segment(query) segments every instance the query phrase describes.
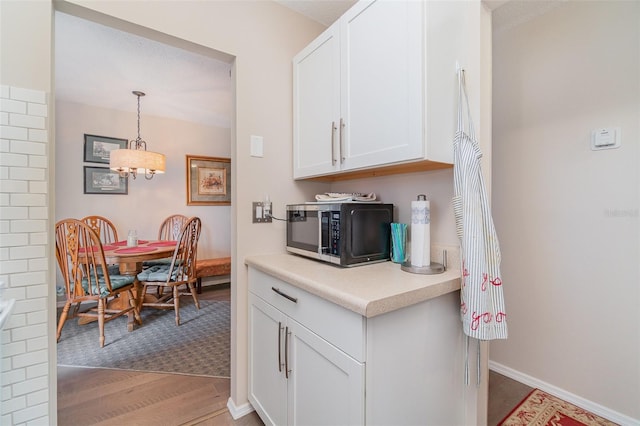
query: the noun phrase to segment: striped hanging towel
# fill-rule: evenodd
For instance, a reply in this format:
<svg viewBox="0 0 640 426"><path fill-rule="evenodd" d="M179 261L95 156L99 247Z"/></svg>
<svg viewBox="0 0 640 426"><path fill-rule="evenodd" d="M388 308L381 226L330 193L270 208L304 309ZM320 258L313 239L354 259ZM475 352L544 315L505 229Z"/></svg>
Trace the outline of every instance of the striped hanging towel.
<svg viewBox="0 0 640 426"><path fill-rule="evenodd" d="M461 294L461 314L464 332L467 336L482 340L507 339L507 327L500 267L500 251L498 241L490 211L489 203L480 165L481 152L475 137L464 79L464 70L459 70L458 75L459 84L458 125L454 143L454 195L453 204L457 233L461 243L461 269L462 273ZM468 133L464 130L463 110L465 106L467 111Z"/></svg>

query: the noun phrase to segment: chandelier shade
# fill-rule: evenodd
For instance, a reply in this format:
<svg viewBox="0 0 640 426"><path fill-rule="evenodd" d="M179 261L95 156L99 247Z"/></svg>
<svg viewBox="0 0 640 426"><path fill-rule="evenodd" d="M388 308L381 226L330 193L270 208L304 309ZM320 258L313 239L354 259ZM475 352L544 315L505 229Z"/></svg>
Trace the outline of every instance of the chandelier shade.
<svg viewBox="0 0 640 426"><path fill-rule="evenodd" d="M164 173L166 168L166 159L164 154L148 151L146 149L146 142L140 137L140 97L146 94L137 90L132 92L138 99L138 135L136 139L129 142L128 148L113 150L110 153L110 157L109 166L111 170L118 172L121 177L126 177L131 176L135 179L138 173L143 173L146 179L151 180L155 174Z"/></svg>
<svg viewBox="0 0 640 426"><path fill-rule="evenodd" d="M166 159L164 155L159 153L143 150L132 148L134 149L120 149L111 151L110 156L110 169L123 173L136 173L153 174L164 173L166 168Z"/></svg>

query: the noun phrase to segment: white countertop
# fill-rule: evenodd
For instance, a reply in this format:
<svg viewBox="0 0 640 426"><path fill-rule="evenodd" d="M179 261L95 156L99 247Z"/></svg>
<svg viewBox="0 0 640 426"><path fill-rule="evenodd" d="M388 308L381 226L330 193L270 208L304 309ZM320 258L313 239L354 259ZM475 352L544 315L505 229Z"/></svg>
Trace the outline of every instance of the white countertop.
<svg viewBox="0 0 640 426"><path fill-rule="evenodd" d="M386 262L348 268L342 268L290 254L264 255L250 256L245 259L246 264L315 295L369 318L434 298L460 289L460 271L453 269L434 275L420 275L402 271L400 265L390 262Z"/></svg>

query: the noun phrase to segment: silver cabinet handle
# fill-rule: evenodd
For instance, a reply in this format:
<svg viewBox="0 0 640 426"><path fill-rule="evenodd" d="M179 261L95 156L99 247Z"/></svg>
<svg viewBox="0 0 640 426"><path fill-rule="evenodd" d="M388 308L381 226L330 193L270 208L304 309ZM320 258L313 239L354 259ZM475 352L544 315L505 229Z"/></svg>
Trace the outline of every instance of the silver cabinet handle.
<svg viewBox="0 0 640 426"><path fill-rule="evenodd" d="M335 121L332 121L331 126L331 153L332 165L335 165L337 160L336 161L335 152L335 132L336 130Z"/></svg>
<svg viewBox="0 0 640 426"><path fill-rule="evenodd" d="M278 288L272 287L272 291L276 292L278 294L283 297L295 303L297 303L297 298L295 298L279 290Z"/></svg>
<svg viewBox="0 0 640 426"><path fill-rule="evenodd" d="M283 366L281 358L281 337L283 328L281 322L279 322L278 325L278 368L279 372L282 372L282 366Z"/></svg>
<svg viewBox="0 0 640 426"><path fill-rule="evenodd" d="M288 354L289 350L288 347L289 337L291 333L288 328L289 327L285 327L285 345L284 349L285 353L285 378L288 379L289 377L289 373L292 371L290 370L289 369Z"/></svg>
<svg viewBox="0 0 640 426"><path fill-rule="evenodd" d="M344 146L343 148L344 139L344 135L343 137L344 132L345 124L343 119L341 117L340 122L339 140L340 148L340 162L343 163L345 159L344 152L343 154Z"/></svg>

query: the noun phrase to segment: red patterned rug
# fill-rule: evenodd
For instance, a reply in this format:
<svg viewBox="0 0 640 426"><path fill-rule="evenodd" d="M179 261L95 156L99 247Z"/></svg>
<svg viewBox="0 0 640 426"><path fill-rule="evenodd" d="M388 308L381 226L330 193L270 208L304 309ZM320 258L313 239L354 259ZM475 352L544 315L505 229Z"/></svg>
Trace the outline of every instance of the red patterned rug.
<svg viewBox="0 0 640 426"><path fill-rule="evenodd" d="M528 426L532 425L539 426L588 426L597 425L608 426L616 424L567 402L546 393L538 389L534 389L498 426Z"/></svg>

